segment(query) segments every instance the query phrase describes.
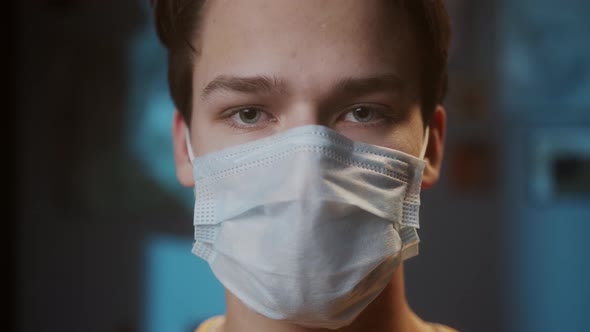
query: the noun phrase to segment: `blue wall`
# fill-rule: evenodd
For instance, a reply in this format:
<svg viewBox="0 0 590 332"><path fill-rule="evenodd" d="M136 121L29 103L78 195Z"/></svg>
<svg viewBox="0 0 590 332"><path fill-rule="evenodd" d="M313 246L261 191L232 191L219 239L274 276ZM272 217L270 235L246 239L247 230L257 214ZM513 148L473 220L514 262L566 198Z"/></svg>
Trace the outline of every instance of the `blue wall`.
<svg viewBox="0 0 590 332"><path fill-rule="evenodd" d="M499 16L499 45L498 49L499 95L505 127L504 164L506 175L504 186L507 203L504 225L509 242L504 255L509 262L507 272L510 282L505 295L511 331L587 331L590 325L590 241L586 238L590 231L590 190L587 178L589 163L579 163L584 169L571 169L563 176L573 176L576 171L580 176L577 184L586 183L585 192L559 194L554 171L554 158L562 156L590 161L590 45L589 41L590 25L586 15L590 12L590 3L586 1L535 0L531 1L505 1Z"/></svg>

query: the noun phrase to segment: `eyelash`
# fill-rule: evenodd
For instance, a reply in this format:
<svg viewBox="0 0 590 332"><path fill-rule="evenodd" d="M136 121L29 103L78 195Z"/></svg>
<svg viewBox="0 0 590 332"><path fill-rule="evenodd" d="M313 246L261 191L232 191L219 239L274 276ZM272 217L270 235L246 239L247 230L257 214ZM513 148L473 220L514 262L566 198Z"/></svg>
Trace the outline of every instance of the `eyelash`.
<svg viewBox="0 0 590 332"><path fill-rule="evenodd" d="M366 128L381 126L385 120L389 123L395 121L395 117L385 111L381 111L378 109L386 109L389 107L378 104L371 105L363 104L355 104L355 105L348 107L344 112L339 115L338 120L340 120L360 108L366 108L375 113L378 118L377 120L372 120L368 122L359 122L347 121L349 126L358 126ZM230 127L237 129L246 130L250 129L252 130L260 126L260 122L255 123L250 125L246 124L239 124L237 119L233 119L241 113L246 110L254 110L263 114L260 116L266 116L271 118L270 120L266 120L263 122L276 122L277 119L270 113L264 110L259 106L243 106L238 108L230 109L224 119Z"/></svg>
<svg viewBox="0 0 590 332"><path fill-rule="evenodd" d="M353 125L366 127L370 127L378 125L381 125L384 120L391 120L392 116L388 114L387 110L387 106L376 104L357 104L347 108L338 119L345 118L349 115L352 115L354 118L354 112L359 109L366 109L373 113L373 116L378 118L376 119L372 119L367 122L357 121L346 121Z"/></svg>
<svg viewBox="0 0 590 332"><path fill-rule="evenodd" d="M271 122L276 122L276 118L268 112L263 110L260 106L242 106L242 107L231 109L228 113L224 118L230 127L237 129L254 129L261 124L258 122L254 124L250 125L246 124L239 124L233 117L239 116L240 112L247 110L254 110L260 112L266 116L272 118Z"/></svg>

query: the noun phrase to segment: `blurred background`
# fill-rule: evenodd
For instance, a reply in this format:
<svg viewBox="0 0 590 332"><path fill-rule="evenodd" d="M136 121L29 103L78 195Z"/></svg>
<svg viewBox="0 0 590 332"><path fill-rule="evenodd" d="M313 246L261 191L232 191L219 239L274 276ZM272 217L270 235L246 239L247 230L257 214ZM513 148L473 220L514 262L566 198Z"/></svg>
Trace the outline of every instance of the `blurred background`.
<svg viewBox="0 0 590 332"><path fill-rule="evenodd" d="M9 8L15 33L15 64L7 70L16 75L15 112L12 124L15 177L11 209L16 217L10 229L12 274L10 325L13 331L106 331L189 332L207 317L224 312L223 291L205 264L190 253L192 242L192 191L180 187L175 180L170 133L173 110L166 84L166 55L155 36L148 0L23 0ZM405 263L409 303L423 319L444 323L463 331L496 332L590 331L590 60L590 2L582 0L550 0L484 1L448 0L447 5L453 21L454 33L450 67L449 124L443 178L437 187L424 193L421 226L421 255Z"/></svg>

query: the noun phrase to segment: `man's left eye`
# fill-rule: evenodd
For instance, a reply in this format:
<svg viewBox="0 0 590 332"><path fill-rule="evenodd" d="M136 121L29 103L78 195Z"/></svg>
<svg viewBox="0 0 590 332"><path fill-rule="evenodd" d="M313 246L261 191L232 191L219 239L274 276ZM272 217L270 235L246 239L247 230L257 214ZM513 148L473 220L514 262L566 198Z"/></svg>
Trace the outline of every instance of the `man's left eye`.
<svg viewBox="0 0 590 332"><path fill-rule="evenodd" d="M346 121L360 123L366 123L378 120L383 116L380 113L372 108L365 106L356 106L349 111L345 114L344 119Z"/></svg>

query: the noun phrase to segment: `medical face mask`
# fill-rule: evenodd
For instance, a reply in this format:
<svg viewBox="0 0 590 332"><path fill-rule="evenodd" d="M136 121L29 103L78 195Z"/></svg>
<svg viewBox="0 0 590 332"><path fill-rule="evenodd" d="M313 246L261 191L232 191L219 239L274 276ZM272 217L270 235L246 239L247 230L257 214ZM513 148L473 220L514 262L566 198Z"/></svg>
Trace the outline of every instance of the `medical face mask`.
<svg viewBox="0 0 590 332"><path fill-rule="evenodd" d="M419 239L417 233L421 182L424 165L423 160L395 150L353 141L326 127L320 126L301 126L276 135L195 158L188 140L195 184L195 205L194 214L195 238L193 253L207 261L219 281L250 309L271 319L287 321L305 327L336 329L350 324L387 286L400 262L417 254Z"/></svg>

